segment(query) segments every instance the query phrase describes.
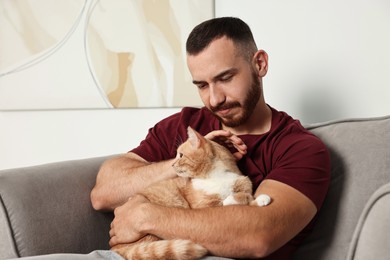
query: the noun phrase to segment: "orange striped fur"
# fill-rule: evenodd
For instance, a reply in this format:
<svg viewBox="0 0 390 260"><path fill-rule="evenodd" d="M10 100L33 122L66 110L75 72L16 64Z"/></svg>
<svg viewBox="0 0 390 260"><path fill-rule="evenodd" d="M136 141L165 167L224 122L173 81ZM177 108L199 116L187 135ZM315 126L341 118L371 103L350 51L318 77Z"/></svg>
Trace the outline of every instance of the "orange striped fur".
<svg viewBox="0 0 390 260"><path fill-rule="evenodd" d="M234 204L242 204L247 205L253 201L252 192L252 184L248 177L244 176L237 167L235 158L226 148L212 141L208 140L191 128L189 126L188 131L188 140L178 147L177 154L173 167L177 173L178 177L173 179L157 183L145 189L141 194L153 203L171 207L192 208L197 208L219 206ZM199 259L207 254L207 249L200 245L188 240L177 239L173 240L162 240L152 235L147 235L142 239L131 244L122 245L111 248L127 259L169 259L176 260Z"/></svg>

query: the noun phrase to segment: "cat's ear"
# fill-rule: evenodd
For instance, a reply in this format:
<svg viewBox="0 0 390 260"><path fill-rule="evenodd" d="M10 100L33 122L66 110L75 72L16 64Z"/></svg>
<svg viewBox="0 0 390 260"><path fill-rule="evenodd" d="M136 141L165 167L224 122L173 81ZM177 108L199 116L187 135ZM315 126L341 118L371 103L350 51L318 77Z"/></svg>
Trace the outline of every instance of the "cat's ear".
<svg viewBox="0 0 390 260"><path fill-rule="evenodd" d="M187 130L188 135L188 139L193 148L197 149L198 148L199 148L204 137L201 135L196 131L190 127L188 127Z"/></svg>

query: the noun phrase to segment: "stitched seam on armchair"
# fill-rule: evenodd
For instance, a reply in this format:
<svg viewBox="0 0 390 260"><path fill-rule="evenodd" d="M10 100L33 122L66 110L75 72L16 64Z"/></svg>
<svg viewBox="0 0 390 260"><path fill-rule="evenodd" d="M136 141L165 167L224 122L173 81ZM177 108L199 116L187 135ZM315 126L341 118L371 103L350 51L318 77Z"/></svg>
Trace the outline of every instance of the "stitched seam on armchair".
<svg viewBox="0 0 390 260"><path fill-rule="evenodd" d="M384 192L375 198L370 204L368 208L364 209L363 215L360 216L358 224L356 227L357 229L355 234L353 235L351 243L351 247L349 251L347 259L349 260L353 260L355 257L356 252L359 242L362 230L363 230L366 220L372 209L378 201L384 197L389 195L390 193L389 191L384 191Z"/></svg>
<svg viewBox="0 0 390 260"><path fill-rule="evenodd" d="M8 211L1 194L0 195L0 201L1 207L2 207L5 214L6 220L8 224L9 229L12 237L13 247L14 252L15 252L18 257L21 257L15 238L15 233L12 227L12 225L10 217Z"/></svg>
<svg viewBox="0 0 390 260"><path fill-rule="evenodd" d="M378 121L382 121L390 119L390 115L386 115L386 116L377 117L361 118L351 118L347 119L333 120L326 122L314 123L308 124L304 124L304 127L309 130L317 129L318 128L331 125L347 123L356 122Z"/></svg>

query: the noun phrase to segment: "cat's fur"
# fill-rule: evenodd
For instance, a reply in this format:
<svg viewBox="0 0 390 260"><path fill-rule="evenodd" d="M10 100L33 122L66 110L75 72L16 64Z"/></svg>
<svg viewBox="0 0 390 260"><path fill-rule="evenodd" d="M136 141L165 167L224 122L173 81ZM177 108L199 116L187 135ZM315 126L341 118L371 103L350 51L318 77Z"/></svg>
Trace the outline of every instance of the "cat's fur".
<svg viewBox="0 0 390 260"><path fill-rule="evenodd" d="M145 189L140 193L153 203L171 207L190 208L197 208L219 206L234 204L243 204L247 205L253 201L252 192L252 184L248 177L244 176L237 167L235 158L226 148L216 143L205 138L190 127L188 129L188 140L178 147L176 160L172 165L179 177L172 179L160 182ZM118 246L112 249L127 259L174 259L181 260L201 258L207 254L207 250L202 246L187 240L176 239L172 240L162 240L152 235L148 235L140 240L131 244Z"/></svg>

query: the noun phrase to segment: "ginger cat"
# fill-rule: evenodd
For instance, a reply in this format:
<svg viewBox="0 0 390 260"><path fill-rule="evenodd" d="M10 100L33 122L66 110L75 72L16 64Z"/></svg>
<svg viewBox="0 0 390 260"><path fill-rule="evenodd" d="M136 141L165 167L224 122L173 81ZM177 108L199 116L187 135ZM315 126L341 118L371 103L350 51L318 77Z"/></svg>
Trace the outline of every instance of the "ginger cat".
<svg viewBox="0 0 390 260"><path fill-rule="evenodd" d="M205 138L193 129L188 126L188 140L178 147L176 160L173 165L178 177L152 185L145 189L141 194L147 198L150 202L170 207L191 208L197 208L219 206L237 204L250 205L264 205L262 201L253 200L252 193L252 184L248 177L244 176L237 167L235 158L226 148L212 141ZM122 255L126 259L165 259L180 260L198 259L208 254L207 249L200 245L188 240L177 239L171 240L162 240L152 235L147 235L138 241L130 244L119 245L111 249Z"/></svg>

